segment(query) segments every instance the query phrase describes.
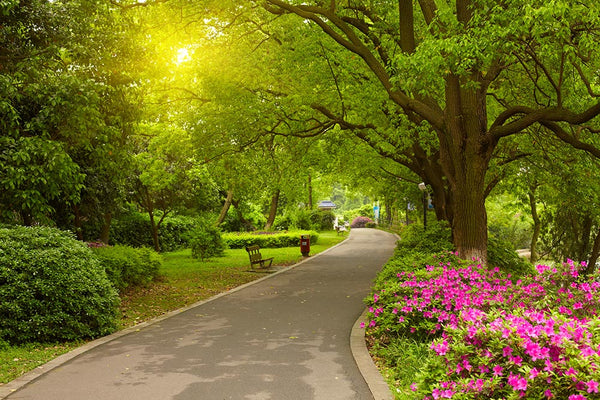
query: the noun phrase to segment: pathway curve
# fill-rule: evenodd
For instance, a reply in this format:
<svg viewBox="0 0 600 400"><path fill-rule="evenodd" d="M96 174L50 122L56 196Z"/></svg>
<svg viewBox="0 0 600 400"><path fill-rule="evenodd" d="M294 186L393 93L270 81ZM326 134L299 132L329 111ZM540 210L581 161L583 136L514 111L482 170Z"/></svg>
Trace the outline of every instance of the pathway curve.
<svg viewBox="0 0 600 400"><path fill-rule="evenodd" d="M229 399L268 400L329 400L374 399L352 356L349 337L353 325L364 309L363 301L376 274L392 254L396 240L395 236L375 229L355 229L341 245L283 272L196 306L93 348L49 371L5 398L12 400L98 400L138 399L142 400L191 399L213 400Z"/></svg>

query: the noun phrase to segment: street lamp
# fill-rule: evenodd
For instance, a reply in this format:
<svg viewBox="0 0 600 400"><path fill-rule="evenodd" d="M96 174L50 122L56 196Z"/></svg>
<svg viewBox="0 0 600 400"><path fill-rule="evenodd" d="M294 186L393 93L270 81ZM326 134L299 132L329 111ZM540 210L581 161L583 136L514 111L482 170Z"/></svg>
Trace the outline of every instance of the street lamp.
<svg viewBox="0 0 600 400"><path fill-rule="evenodd" d="M427 226L427 188L425 183L423 182L422 182L418 184L418 188L422 191L423 205L423 214L424 226L424 230L426 230Z"/></svg>

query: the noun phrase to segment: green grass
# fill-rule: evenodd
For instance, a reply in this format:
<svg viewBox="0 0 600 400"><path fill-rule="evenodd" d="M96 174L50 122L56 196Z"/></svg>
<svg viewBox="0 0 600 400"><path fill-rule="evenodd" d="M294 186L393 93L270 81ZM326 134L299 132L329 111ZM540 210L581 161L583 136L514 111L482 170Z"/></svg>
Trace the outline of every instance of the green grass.
<svg viewBox="0 0 600 400"><path fill-rule="evenodd" d="M250 270L247 252L243 249L230 249L225 251L225 256L211 259L203 262L192 258L190 249L163 254L163 265L160 278L146 287L138 287L122 294L120 327L125 328L154 318L163 314L211 297L215 295L265 276L265 272L254 272ZM0 385L8 382L83 343L60 344L31 344L0 349ZM263 257L274 257L273 265L275 269L294 264L303 258L298 247L293 248L261 249ZM338 236L335 231L319 233L318 245L311 245L310 255L313 256L342 241L346 237Z"/></svg>
<svg viewBox="0 0 600 400"><path fill-rule="evenodd" d="M61 344L30 344L19 346L9 347L0 351L0 385L16 378L29 371L34 369L59 356L77 347L83 343L79 342L70 342Z"/></svg>

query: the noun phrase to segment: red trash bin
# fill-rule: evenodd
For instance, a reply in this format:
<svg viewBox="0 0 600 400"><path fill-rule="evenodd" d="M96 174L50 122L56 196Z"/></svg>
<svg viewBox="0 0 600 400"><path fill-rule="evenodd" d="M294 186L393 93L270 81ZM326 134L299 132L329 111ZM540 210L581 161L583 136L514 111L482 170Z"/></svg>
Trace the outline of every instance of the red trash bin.
<svg viewBox="0 0 600 400"><path fill-rule="evenodd" d="M304 256L309 256L310 250L310 235L301 235L300 240L300 246L301 254Z"/></svg>

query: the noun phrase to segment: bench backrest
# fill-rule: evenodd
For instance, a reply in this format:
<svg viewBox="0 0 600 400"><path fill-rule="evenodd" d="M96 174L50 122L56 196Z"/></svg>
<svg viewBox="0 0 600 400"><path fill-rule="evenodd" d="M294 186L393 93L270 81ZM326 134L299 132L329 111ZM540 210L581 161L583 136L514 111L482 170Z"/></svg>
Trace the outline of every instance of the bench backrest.
<svg viewBox="0 0 600 400"><path fill-rule="evenodd" d="M256 245L252 246L246 247L246 251L248 252L250 259L251 262L259 261L262 260L262 256L260 252L260 247Z"/></svg>

